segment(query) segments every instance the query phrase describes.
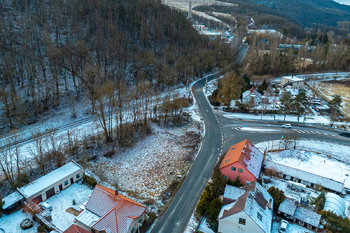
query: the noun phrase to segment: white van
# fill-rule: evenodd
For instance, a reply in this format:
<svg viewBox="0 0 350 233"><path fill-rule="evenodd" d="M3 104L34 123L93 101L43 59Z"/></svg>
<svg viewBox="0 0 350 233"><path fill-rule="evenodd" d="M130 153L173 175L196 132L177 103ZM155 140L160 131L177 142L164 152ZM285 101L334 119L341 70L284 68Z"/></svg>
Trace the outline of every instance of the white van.
<svg viewBox="0 0 350 233"><path fill-rule="evenodd" d="M47 203L46 202L42 202L38 204L45 210L52 211L53 209L53 207Z"/></svg>

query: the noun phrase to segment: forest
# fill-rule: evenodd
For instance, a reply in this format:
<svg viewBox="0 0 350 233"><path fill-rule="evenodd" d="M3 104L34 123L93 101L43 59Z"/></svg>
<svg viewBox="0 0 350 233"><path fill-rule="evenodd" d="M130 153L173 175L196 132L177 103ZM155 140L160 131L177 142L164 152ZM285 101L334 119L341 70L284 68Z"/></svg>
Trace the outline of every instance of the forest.
<svg viewBox="0 0 350 233"><path fill-rule="evenodd" d="M292 38L295 37L300 40L308 36L307 31L314 34L320 31L326 33L331 30L335 33L335 38L338 37L343 40L348 37L349 30L347 27L343 27L344 23L347 26L347 22L350 21L350 6L341 5L335 2L326 0L317 1L313 0L301 1L286 1L282 0L272 1L267 1L249 0L245 1L237 0L230 0L231 3L238 4L238 7L229 7L217 5L213 6L200 6L195 9L202 11L212 11L229 13L233 15L237 18L243 15L247 15L253 18L255 22L254 24L256 28L269 29L275 29L281 31L284 35Z"/></svg>
<svg viewBox="0 0 350 233"><path fill-rule="evenodd" d="M141 89L147 88L153 92L165 90L174 85L183 84L187 85L192 78L198 77L216 67L224 67L232 62L235 48L228 44L220 43L220 40L211 40L199 36L183 13L153 0L89 0L85 1L43 0L9 0L0 2L0 107L1 133L37 122L42 114L52 109L71 107L73 118L75 106L82 100L87 98L91 104L91 114L95 113L104 96L106 87L111 88L113 93L128 93L130 98L139 98Z"/></svg>

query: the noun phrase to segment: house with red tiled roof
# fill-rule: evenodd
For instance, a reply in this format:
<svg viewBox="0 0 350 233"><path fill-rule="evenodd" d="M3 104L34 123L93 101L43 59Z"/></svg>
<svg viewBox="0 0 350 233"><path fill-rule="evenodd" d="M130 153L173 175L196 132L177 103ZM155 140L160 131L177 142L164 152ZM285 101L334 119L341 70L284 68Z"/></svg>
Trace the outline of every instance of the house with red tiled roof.
<svg viewBox="0 0 350 233"><path fill-rule="evenodd" d="M72 225L65 231L62 233L91 233L91 232L84 229L78 226L73 224L74 225Z"/></svg>
<svg viewBox="0 0 350 233"><path fill-rule="evenodd" d="M225 233L238 232L271 233L273 212L273 199L269 193L256 181L254 182L239 188L237 187L226 185L223 198L224 202L219 214L218 219L219 223L218 228L218 232Z"/></svg>
<svg viewBox="0 0 350 233"><path fill-rule="evenodd" d="M111 189L98 185L96 185L83 211L77 216L75 223L79 226L94 233L136 233L139 227L141 226L145 219L145 213L146 207L130 199Z"/></svg>
<svg viewBox="0 0 350 233"><path fill-rule="evenodd" d="M261 151L254 146L250 141L246 139L246 140L240 142L230 147L226 153L226 154L220 165L220 170L226 179L234 180L238 176L239 176L243 184L250 183L254 181L259 178L260 173L264 155Z"/></svg>

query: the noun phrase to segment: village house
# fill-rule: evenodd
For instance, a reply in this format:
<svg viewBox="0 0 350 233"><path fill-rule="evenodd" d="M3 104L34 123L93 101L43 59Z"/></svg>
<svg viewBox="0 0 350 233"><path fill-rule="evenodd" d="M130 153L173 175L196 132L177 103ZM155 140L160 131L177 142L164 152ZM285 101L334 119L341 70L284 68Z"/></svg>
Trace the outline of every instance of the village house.
<svg viewBox="0 0 350 233"><path fill-rule="evenodd" d="M345 194L344 183L322 176L317 175L303 170L291 167L271 161L265 160L264 163L264 169L270 169L279 174L283 179L288 180L299 183L319 191L323 189L327 191L331 191L340 194Z"/></svg>
<svg viewBox="0 0 350 233"><path fill-rule="evenodd" d="M5 203L3 207L4 210L10 211L17 207L17 206L25 201L28 202L32 201L38 204L39 203L46 200L54 195L67 188L78 180L82 179L83 175L83 169L79 164L74 161L72 161L36 180L20 188L16 191L3 199Z"/></svg>
<svg viewBox="0 0 350 233"><path fill-rule="evenodd" d="M262 99L262 97L260 93L254 88L256 87L253 87L248 90L242 93L242 103L246 105L250 105L257 106L261 103Z"/></svg>
<svg viewBox="0 0 350 233"><path fill-rule="evenodd" d="M97 233L113 232L124 233L136 233L144 221L145 219L145 213L146 207L130 199L111 189L98 185L97 184L89 198L84 210L76 217L75 224L90 232Z"/></svg>
<svg viewBox="0 0 350 233"><path fill-rule="evenodd" d="M258 182L254 181L253 183L244 186L240 188L232 186L226 185L223 200L224 204L219 214L218 219L219 223L218 232L222 233L241 232L270 233L272 228L273 204L273 200L271 196Z"/></svg>
<svg viewBox="0 0 350 233"><path fill-rule="evenodd" d="M297 77L289 76L284 76L286 77L282 77L281 83L281 87L283 87L285 89L303 89L304 87L304 79L302 79Z"/></svg>
<svg viewBox="0 0 350 233"><path fill-rule="evenodd" d="M263 160L264 155L248 140L244 140L230 147L227 152L220 165L220 170L224 176L225 180L229 179L234 180L238 175L240 178L242 183L245 184L252 182L259 178L261 168Z"/></svg>
<svg viewBox="0 0 350 233"><path fill-rule="evenodd" d="M91 232L84 229L78 226L73 224L74 225L71 225L68 229L63 232L64 233L91 233Z"/></svg>
<svg viewBox="0 0 350 233"><path fill-rule="evenodd" d="M278 214L282 214L283 215L291 221L296 223L311 230L316 230L324 228L320 226L321 215L316 213L313 211L304 207L298 206L298 201L297 203L294 199L286 198L280 205L278 209Z"/></svg>

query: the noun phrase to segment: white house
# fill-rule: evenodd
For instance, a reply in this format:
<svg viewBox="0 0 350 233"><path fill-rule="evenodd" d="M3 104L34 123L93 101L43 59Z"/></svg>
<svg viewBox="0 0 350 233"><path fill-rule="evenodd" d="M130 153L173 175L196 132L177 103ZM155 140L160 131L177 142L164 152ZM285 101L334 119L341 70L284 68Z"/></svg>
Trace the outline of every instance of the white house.
<svg viewBox="0 0 350 233"><path fill-rule="evenodd" d="M245 104L254 104L254 106L258 106L261 102L262 98L261 94L253 87L248 90L244 92L243 91L242 98L242 103Z"/></svg>
<svg viewBox="0 0 350 233"><path fill-rule="evenodd" d="M289 76L284 76L286 77L282 77L281 84L282 87L288 89L303 89L304 87L304 79L298 78L299 77Z"/></svg>
<svg viewBox="0 0 350 233"><path fill-rule="evenodd" d="M221 210L218 217L219 224L218 231L220 233L227 233L232 232L239 233L243 232L250 233L252 232L257 233L270 233L272 226L272 219L273 213L272 209L273 205L273 200L270 194L258 183L255 180L254 182L239 188L227 185L225 189L223 203L224 205Z"/></svg>

